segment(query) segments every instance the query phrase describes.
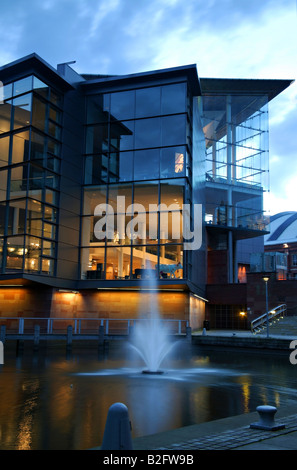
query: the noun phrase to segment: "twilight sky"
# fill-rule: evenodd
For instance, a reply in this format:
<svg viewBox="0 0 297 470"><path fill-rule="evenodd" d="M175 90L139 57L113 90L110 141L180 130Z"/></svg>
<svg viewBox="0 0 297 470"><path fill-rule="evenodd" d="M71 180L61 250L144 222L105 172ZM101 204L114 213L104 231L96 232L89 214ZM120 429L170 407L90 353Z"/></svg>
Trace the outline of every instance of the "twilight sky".
<svg viewBox="0 0 297 470"><path fill-rule="evenodd" d="M1 0L0 31L0 66L34 52L54 67L59 63L76 60L73 68L81 73L124 74L197 63L199 77L234 78L260 78L297 79L297 23L296 0L71 0ZM297 83L295 83L270 103L270 194L265 206L272 214L287 210L297 210L297 147L295 141L297 130Z"/></svg>

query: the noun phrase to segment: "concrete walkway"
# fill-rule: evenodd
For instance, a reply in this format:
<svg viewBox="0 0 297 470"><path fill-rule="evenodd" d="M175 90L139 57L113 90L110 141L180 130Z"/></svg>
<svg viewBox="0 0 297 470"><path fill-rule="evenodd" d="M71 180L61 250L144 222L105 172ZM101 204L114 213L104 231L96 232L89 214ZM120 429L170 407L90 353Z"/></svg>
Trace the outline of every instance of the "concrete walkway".
<svg viewBox="0 0 297 470"><path fill-rule="evenodd" d="M286 425L283 429L272 431L254 429L249 426L259 421L259 415L257 411L250 413L190 426L153 435L134 439L134 450L208 450L297 450L297 399L296 404L278 410L275 416L275 423ZM270 333L268 339L266 332L255 335L248 330L241 331L233 330L208 330L204 336L201 331L192 333L192 342L197 344L210 344L220 343L218 339L224 340L225 346L232 345L237 346L241 344L247 347L270 347L281 349L287 349L292 340L297 339L295 335L279 335ZM242 340L242 344L236 340Z"/></svg>
<svg viewBox="0 0 297 470"><path fill-rule="evenodd" d="M204 450L297 450L297 403L295 406L286 407L281 410L278 410L275 416L275 423L286 425L283 429L272 431L253 429L249 425L259 422L259 416L257 412L246 414L186 427L145 437L136 438L133 442L134 450L185 450L189 451Z"/></svg>

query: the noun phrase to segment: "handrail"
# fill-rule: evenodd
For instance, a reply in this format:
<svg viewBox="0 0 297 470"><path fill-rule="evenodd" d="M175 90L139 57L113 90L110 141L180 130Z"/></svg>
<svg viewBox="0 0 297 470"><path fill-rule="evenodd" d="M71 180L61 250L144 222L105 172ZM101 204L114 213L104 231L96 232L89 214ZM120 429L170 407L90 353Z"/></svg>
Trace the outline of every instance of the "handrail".
<svg viewBox="0 0 297 470"><path fill-rule="evenodd" d="M34 330L34 325L44 324L43 333L48 335L57 334L56 331L66 330L68 325L73 327L73 334L80 335L84 334L84 331L92 331L92 334L97 335L99 327L103 327L105 335L112 334L112 330L119 329L119 323L123 323L123 327L120 329L125 331L129 334L134 323L147 320L144 318L82 318L66 318L62 317L54 318L30 317L0 317L0 326L7 325L6 334L15 333L22 335L30 330ZM177 334L181 334L183 329L182 326L189 327L189 320L173 319L160 319L161 323L172 323L177 326L173 329L177 331ZM67 326L58 326L54 329L54 323L58 323L67 322ZM92 322L93 326L86 327L82 322ZM17 322L16 326L12 327L10 326L9 322ZM118 323L116 326L114 322ZM27 325L31 322L30 326Z"/></svg>
<svg viewBox="0 0 297 470"><path fill-rule="evenodd" d="M287 306L286 304L282 304L268 311L268 319L269 323L277 318L281 317L285 315L287 310ZM267 325L267 312L254 319L251 323L251 331L252 333L256 333L260 331L262 329L263 325Z"/></svg>

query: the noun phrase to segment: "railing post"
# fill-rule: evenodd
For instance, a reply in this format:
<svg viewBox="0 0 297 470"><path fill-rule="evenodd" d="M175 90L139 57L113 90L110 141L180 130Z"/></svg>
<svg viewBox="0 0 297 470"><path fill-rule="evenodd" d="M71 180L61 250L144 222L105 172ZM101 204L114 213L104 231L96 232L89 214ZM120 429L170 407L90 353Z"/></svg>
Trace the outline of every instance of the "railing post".
<svg viewBox="0 0 297 470"><path fill-rule="evenodd" d="M181 332L181 320L178 320L178 333L180 336Z"/></svg>
<svg viewBox="0 0 297 470"><path fill-rule="evenodd" d="M72 325L69 325L67 328L67 342L66 349L69 350L71 349L72 345L72 329L73 329Z"/></svg>
<svg viewBox="0 0 297 470"><path fill-rule="evenodd" d="M34 345L33 349L34 351L38 350L39 346L40 334L40 327L39 325L35 325L34 330Z"/></svg>
<svg viewBox="0 0 297 470"><path fill-rule="evenodd" d="M24 320L23 318L19 318L19 334L23 334L24 332Z"/></svg>
<svg viewBox="0 0 297 470"><path fill-rule="evenodd" d="M5 343L6 333L6 325L1 325L0 340L3 344Z"/></svg>

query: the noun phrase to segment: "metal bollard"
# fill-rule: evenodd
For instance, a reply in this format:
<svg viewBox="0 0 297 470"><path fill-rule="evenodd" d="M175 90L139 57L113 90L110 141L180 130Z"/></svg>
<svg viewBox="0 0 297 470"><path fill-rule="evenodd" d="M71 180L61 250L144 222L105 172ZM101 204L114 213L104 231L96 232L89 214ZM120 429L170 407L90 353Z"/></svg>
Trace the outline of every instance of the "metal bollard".
<svg viewBox="0 0 297 470"><path fill-rule="evenodd" d="M269 430L273 431L285 428L285 425L281 424L276 424L274 420L274 416L277 411L277 408L273 406L265 405L261 405L263 406L259 406L255 409L258 411L260 419L258 423L251 423L250 428L254 429Z"/></svg>
<svg viewBox="0 0 297 470"><path fill-rule="evenodd" d="M106 422L103 439L101 447L101 450L133 450L131 431L131 424L128 413L128 408L124 404L120 403L114 403L109 409Z"/></svg>

